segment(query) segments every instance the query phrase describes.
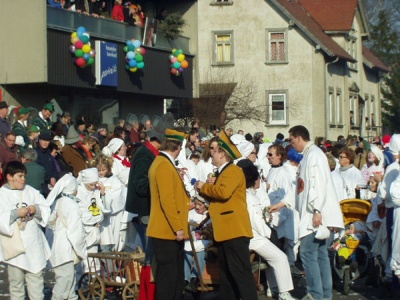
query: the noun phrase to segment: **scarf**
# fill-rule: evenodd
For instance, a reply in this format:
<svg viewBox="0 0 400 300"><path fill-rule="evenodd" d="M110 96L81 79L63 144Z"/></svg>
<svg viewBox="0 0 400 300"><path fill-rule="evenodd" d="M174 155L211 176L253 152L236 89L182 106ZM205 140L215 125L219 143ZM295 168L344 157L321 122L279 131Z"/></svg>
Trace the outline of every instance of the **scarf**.
<svg viewBox="0 0 400 300"><path fill-rule="evenodd" d="M150 142L146 140L144 145L155 155L153 156L158 156L159 152Z"/></svg>
<svg viewBox="0 0 400 300"><path fill-rule="evenodd" d="M121 161L122 165L126 167L131 168L131 164L129 160L125 157L123 159L116 154L111 155L116 159L120 161Z"/></svg>
<svg viewBox="0 0 400 300"><path fill-rule="evenodd" d="M352 167L353 167L353 164L348 165L350 166L345 167L341 167L338 169L342 172L346 171Z"/></svg>

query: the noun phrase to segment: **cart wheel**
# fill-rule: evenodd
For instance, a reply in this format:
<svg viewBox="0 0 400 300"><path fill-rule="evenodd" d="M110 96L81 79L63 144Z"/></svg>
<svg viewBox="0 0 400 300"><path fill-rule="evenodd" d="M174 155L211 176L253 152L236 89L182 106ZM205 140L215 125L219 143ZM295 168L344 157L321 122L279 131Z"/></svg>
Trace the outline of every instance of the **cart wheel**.
<svg viewBox="0 0 400 300"><path fill-rule="evenodd" d="M78 292L81 299L84 300L94 299L103 300L105 296L105 284L97 274L92 274L86 273L81 276L81 277L78 284Z"/></svg>
<svg viewBox="0 0 400 300"><path fill-rule="evenodd" d="M345 268L347 269L344 269L343 282L343 293L344 295L348 295L350 290L350 272L349 268Z"/></svg>
<svg viewBox="0 0 400 300"><path fill-rule="evenodd" d="M137 299L137 298L139 294L139 288L137 284L138 283L132 282L128 284L127 284L123 290L122 294L122 298L123 300L132 299Z"/></svg>

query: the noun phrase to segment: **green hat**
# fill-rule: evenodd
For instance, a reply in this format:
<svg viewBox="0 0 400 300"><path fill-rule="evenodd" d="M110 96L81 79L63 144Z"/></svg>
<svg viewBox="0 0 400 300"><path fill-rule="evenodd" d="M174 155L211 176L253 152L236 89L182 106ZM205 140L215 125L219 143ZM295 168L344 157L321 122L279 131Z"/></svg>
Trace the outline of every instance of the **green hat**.
<svg viewBox="0 0 400 300"><path fill-rule="evenodd" d="M171 129L166 129L165 133L165 137L166 139L170 139L177 140L183 142L183 141L185 138L185 134L186 133Z"/></svg>
<svg viewBox="0 0 400 300"><path fill-rule="evenodd" d="M32 111L32 108L26 108L22 107L18 109L18 113L16 114L20 115L27 114L31 111Z"/></svg>
<svg viewBox="0 0 400 300"><path fill-rule="evenodd" d="M51 112L54 112L54 106L50 103L46 103L43 107L43 109L48 110Z"/></svg>
<svg viewBox="0 0 400 300"><path fill-rule="evenodd" d="M31 125L29 128L29 132L40 132L40 128L39 127L35 125Z"/></svg>
<svg viewBox="0 0 400 300"><path fill-rule="evenodd" d="M237 159L243 156L241 154L239 151L235 145L234 145L230 139L226 134L224 130L221 130L219 137L218 145L226 151L233 159Z"/></svg>

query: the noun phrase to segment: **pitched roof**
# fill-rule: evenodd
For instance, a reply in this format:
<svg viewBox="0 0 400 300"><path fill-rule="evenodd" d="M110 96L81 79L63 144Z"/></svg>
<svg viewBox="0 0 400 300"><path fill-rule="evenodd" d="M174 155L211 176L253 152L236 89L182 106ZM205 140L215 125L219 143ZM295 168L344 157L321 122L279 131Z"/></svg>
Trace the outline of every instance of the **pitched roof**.
<svg viewBox="0 0 400 300"><path fill-rule="evenodd" d="M300 2L305 8L321 26L324 31L349 31L352 27L353 21L357 10L358 0L317 0L300 0Z"/></svg>
<svg viewBox="0 0 400 300"><path fill-rule="evenodd" d="M391 70L382 62L372 53L370 49L369 49L365 46L364 45L362 49L363 57L363 63L368 67L372 69L377 69L380 71L388 72Z"/></svg>
<svg viewBox="0 0 400 300"><path fill-rule="evenodd" d="M328 56L341 58L350 62L356 62L356 60L350 55L340 46L328 35L324 31L324 30L321 26L300 2L299 0L270 0L288 19L293 21L315 44L320 46L320 47ZM355 0L348 0L352 2ZM316 2L318 1L314 0Z"/></svg>

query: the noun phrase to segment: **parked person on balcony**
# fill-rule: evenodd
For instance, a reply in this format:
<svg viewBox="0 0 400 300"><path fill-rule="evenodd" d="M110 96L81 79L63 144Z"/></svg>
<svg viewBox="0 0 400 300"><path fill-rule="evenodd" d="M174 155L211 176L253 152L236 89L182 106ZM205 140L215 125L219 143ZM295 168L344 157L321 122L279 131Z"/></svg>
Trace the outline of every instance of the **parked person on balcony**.
<svg viewBox="0 0 400 300"><path fill-rule="evenodd" d="M168 16L168 12L166 8L164 6L159 12L156 17L157 21L159 22L157 23L161 23L164 22L166 17Z"/></svg>
<svg viewBox="0 0 400 300"><path fill-rule="evenodd" d="M112 19L118 21L123 22L125 21L124 12L124 7L122 4L123 1L121 0L116 0L114 6L112 10L111 17Z"/></svg>
<svg viewBox="0 0 400 300"><path fill-rule="evenodd" d="M102 14L104 11L106 7L106 1L96 0L91 0L88 2L89 10L89 14L94 17L97 18L104 18L104 16Z"/></svg>
<svg viewBox="0 0 400 300"><path fill-rule="evenodd" d="M17 136L22 136L23 139L25 144L24 146L25 150L30 144L27 127L27 122L31 109L26 108L22 107L19 107L14 110L16 115L17 115L18 119L12 126L12 130L16 135Z"/></svg>
<svg viewBox="0 0 400 300"><path fill-rule="evenodd" d="M138 6L134 4L131 4L131 5L124 9L125 16L124 17L126 22L130 25L139 26L139 27L143 27L140 17L140 16L138 13Z"/></svg>
<svg viewBox="0 0 400 300"><path fill-rule="evenodd" d="M54 111L54 105L50 103L46 103L36 117L32 119L31 124L31 125L35 125L38 126L41 132L46 132L50 133L50 131L52 123L50 119L51 116Z"/></svg>
<svg viewBox="0 0 400 300"><path fill-rule="evenodd" d="M7 117L9 112L9 108L8 104L4 101L1 101L0 104L0 128L1 138L4 138L8 132L10 132L12 128L11 129L11 125Z"/></svg>

